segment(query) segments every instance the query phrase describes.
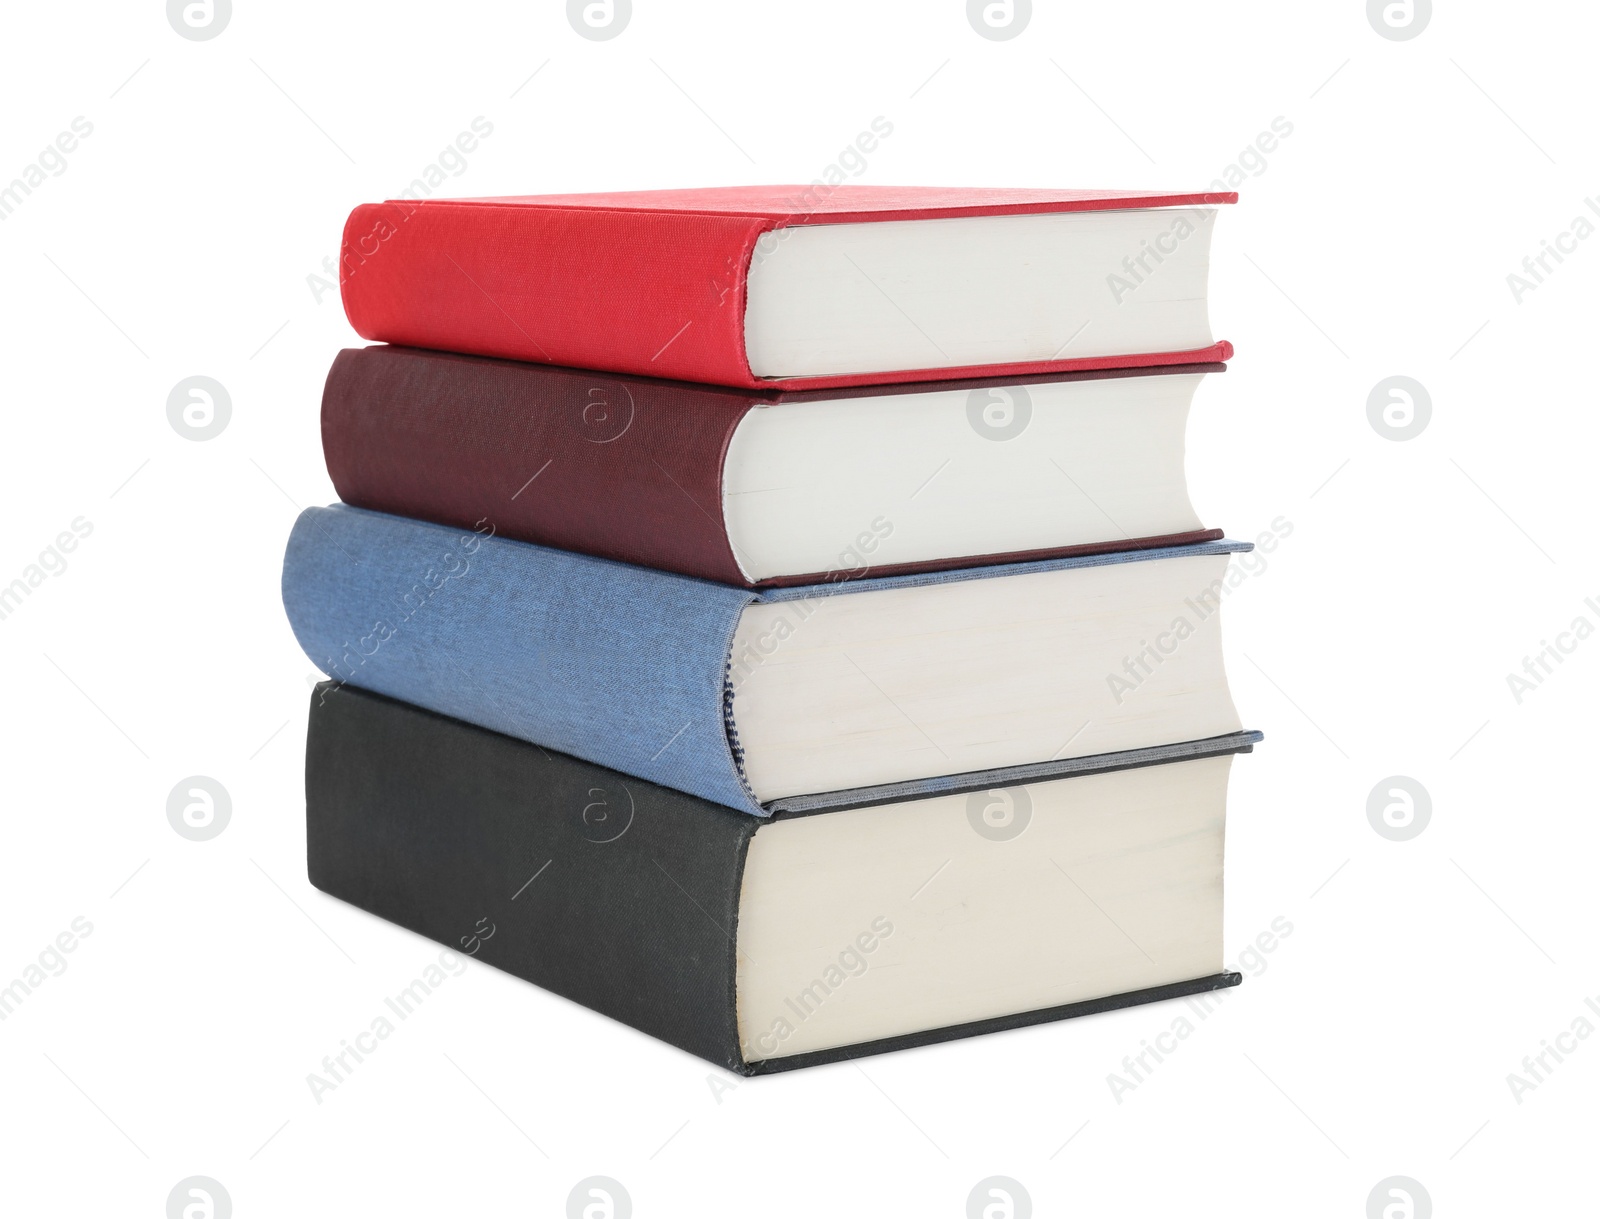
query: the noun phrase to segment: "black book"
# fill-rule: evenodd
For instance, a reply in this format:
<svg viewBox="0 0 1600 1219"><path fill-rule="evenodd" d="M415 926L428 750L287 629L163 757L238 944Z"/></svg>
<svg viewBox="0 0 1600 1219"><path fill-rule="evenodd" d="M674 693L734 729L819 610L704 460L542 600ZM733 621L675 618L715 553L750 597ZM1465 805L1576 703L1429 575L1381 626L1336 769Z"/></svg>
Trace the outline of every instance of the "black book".
<svg viewBox="0 0 1600 1219"><path fill-rule="evenodd" d="M1222 854L1226 781L1232 754L1251 751L1256 732L1084 760L1073 775L1011 788L963 791L840 810L759 818L364 691L323 683L313 695L307 752L308 877L319 889L743 1075L766 1073L1083 1015L1238 984L1222 963Z"/></svg>

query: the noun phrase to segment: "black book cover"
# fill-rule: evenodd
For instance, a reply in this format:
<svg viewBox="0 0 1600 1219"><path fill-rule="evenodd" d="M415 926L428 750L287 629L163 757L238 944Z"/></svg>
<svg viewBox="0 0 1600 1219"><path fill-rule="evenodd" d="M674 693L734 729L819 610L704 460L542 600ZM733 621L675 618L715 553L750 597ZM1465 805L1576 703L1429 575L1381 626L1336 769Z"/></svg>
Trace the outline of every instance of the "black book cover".
<svg viewBox="0 0 1600 1219"><path fill-rule="evenodd" d="M314 691L306 751L308 879L319 889L410 930L479 959L742 1075L767 1073L1087 1014L1238 984L1238 973L1223 973L1146 990L830 1050L748 1063L740 1051L735 1007L737 910L746 850L765 820L371 693L324 682ZM1249 752L1252 740L1243 735L1217 739L1210 753ZM1123 769L1112 755L1101 769Z"/></svg>

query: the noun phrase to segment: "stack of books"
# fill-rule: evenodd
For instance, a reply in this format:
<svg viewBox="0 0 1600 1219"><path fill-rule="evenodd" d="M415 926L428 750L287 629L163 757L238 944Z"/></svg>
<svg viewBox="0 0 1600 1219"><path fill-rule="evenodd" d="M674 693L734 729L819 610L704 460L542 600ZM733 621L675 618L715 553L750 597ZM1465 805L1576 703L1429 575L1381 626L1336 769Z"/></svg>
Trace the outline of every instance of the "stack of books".
<svg viewBox="0 0 1600 1219"><path fill-rule="evenodd" d="M1224 808L1231 757L1253 747L1226 688L1218 614L1234 543L1203 524L1189 502L1182 462L1190 398L1233 352L1210 335L1206 291L1211 225L1230 195L841 186L829 192L779 187L373 204L356 208L344 229L341 290L351 324L376 346L340 352L326 381L321 436L340 505L303 512L287 545L282 594L298 642L329 679L314 691L307 749L308 875L324 891L742 1074L771 1072L1233 986L1222 949Z"/></svg>

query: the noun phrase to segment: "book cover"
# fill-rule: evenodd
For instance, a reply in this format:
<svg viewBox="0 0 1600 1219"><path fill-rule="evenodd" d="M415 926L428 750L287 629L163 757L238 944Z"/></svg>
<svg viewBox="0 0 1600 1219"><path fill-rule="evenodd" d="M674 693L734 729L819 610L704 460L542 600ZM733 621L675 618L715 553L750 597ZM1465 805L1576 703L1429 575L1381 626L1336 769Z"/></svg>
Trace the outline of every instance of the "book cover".
<svg viewBox="0 0 1600 1219"><path fill-rule="evenodd" d="M1230 193L845 186L819 198L804 185L449 200L396 200L358 205L346 220L341 247L341 292L349 322L362 337L396 344L609 371L744 387L816 388L846 385L1223 361L1233 353L1226 341L1184 351L1147 351L1013 363L911 368L792 378L761 378L752 372L746 349L745 310L750 265L764 234L792 227L1219 205L1237 201Z"/></svg>
<svg viewBox="0 0 1600 1219"><path fill-rule="evenodd" d="M1220 540L1221 530L1199 530L1144 537L1123 537L1106 521L1103 542L876 566L869 556L842 557L832 569L757 580L749 577L736 556L725 516L725 462L734 433L750 411L764 405L900 395L915 387L884 386L825 391L743 390L386 346L341 351L327 375L320 421L327 468L340 498L353 506L470 529L491 520L501 536L741 586L793 585ZM1222 371L1224 364L1056 375L1059 381L1097 380ZM1001 388L1038 378L1015 378L976 382L936 382L915 389Z"/></svg>
<svg viewBox="0 0 1600 1219"><path fill-rule="evenodd" d="M1236 985L1241 976L1227 970L1128 992L816 1051L763 1057L776 1041L741 1035L735 1001L742 894L751 842L768 824L708 802L370 693L326 683L313 694L306 761L308 875L312 885L343 900L740 1074L764 1074L1047 1022ZM1213 742L1202 758L1250 751L1250 740ZM1135 764L1108 757L1086 773L1103 774ZM1156 756L1136 765L1163 764Z"/></svg>
<svg viewBox="0 0 1600 1219"><path fill-rule="evenodd" d="M748 784L739 744L730 730L732 641L747 606L784 604L804 615L824 599L853 597L875 591L1218 556L1249 550L1249 544L1230 541L788 589L746 590L445 526L339 505L303 511L290 535L281 590L290 624L307 657L328 676L761 816L786 806L783 801L759 801ZM1090 750L1078 744L997 772L956 773L894 784L896 793L970 789L1066 772ZM796 797L808 807L870 803L875 793L853 788ZM1238 727L1231 704L1217 712ZM1139 742L1163 746L1171 737Z"/></svg>

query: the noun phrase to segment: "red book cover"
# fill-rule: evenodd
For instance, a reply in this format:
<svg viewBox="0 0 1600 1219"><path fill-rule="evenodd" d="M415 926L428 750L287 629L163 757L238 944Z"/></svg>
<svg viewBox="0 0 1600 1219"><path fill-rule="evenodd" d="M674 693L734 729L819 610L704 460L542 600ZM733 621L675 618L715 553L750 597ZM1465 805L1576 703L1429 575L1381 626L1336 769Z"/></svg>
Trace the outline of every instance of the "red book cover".
<svg viewBox="0 0 1600 1219"><path fill-rule="evenodd" d="M357 206L345 224L341 255L341 294L350 323L363 338L432 349L739 387L818 388L929 379L955 379L1220 361L1233 354L1226 341L1193 350L765 379L753 374L745 347L745 309L751 261L764 234L788 227L1070 212L1213 206L1237 201L1234 193L841 186L823 192L814 186L776 186L451 200L399 200Z"/></svg>
<svg viewBox="0 0 1600 1219"><path fill-rule="evenodd" d="M880 386L828 392L753 391L617 375L396 347L342 350L328 374L322 405L322 436L327 468L341 500L358 507L470 529L488 525L501 536L740 586L783 586L1210 541L1223 536L1214 529L1004 554L955 556L943 560L807 572L760 580L747 579L732 549L723 516L724 461L731 438L747 412L764 404L902 394L905 386ZM1221 365L1054 375L1055 381L1221 371ZM1038 383L1043 377L932 384L923 388L957 389Z"/></svg>

